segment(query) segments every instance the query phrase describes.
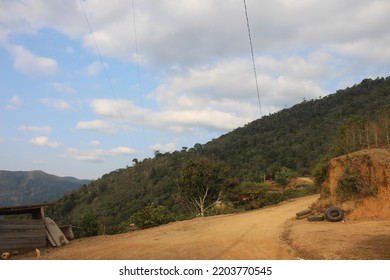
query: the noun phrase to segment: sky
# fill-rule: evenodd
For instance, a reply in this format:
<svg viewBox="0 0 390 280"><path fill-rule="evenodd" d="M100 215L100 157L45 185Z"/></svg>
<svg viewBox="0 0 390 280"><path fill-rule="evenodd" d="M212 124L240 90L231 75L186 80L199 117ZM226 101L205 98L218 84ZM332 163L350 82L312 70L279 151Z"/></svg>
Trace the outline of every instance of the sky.
<svg viewBox="0 0 390 280"><path fill-rule="evenodd" d="M193 147L197 143L203 144L261 117L306 100L317 99L358 83L364 79L390 76L390 0L246 0L247 10L259 91L258 96L243 0L113 0L109 1L93 0L0 0L0 170L40 170L60 176L72 176L84 179L97 179L111 171L133 165L133 159L153 158L156 151L164 153Z"/></svg>

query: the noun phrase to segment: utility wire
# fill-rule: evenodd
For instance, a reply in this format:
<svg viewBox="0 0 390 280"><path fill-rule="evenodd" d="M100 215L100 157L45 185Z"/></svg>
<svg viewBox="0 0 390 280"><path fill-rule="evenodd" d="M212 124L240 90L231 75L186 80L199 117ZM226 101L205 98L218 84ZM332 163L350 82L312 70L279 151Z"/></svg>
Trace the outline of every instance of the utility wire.
<svg viewBox="0 0 390 280"><path fill-rule="evenodd" d="M110 88L113 95L115 99L115 100L119 101L114 89L112 82L109 75L99 48L96 40L94 34L92 26L89 20L85 9L83 4L83 0L79 0L85 19L87 24L97 52L103 69ZM120 118L124 121L126 120L125 119L119 102L118 101L117 103L117 108L119 112Z"/></svg>
<svg viewBox="0 0 390 280"><path fill-rule="evenodd" d="M133 11L132 16L133 14L133 23L134 29L133 27L134 32L135 50L135 55L137 67L137 81L138 89L139 93L140 107L143 108L142 96L141 79L140 70L140 66L138 52L138 40L137 35L136 24L135 7L134 0L132 0L132 7ZM142 109L141 112L141 119L143 131L144 143L146 143L146 139L144 125L144 114Z"/></svg>
<svg viewBox="0 0 390 280"><path fill-rule="evenodd" d="M253 46L252 42L250 26L249 21L247 7L246 2L247 1L243 0L245 11L247 26L249 38L251 52L253 67L254 74L256 85L256 86L258 101L260 116L261 119L262 115L262 109L260 95L258 81L257 75L256 66L254 55Z"/></svg>
<svg viewBox="0 0 390 280"><path fill-rule="evenodd" d="M110 88L116 99L117 99L116 96L113 86L106 67L104 62L102 56L95 38L94 33L89 20L83 4L82 1L83 0L79 0L80 4L86 20L91 36L93 39L96 50L100 59L100 61L104 70L106 78L107 78Z"/></svg>

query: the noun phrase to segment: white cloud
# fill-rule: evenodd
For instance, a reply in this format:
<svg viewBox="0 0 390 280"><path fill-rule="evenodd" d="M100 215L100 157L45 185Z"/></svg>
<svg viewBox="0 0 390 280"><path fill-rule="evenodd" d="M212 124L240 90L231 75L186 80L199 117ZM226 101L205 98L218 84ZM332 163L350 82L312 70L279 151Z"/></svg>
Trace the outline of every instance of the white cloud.
<svg viewBox="0 0 390 280"><path fill-rule="evenodd" d="M97 146L101 145L100 141L96 140L92 140L90 143L92 144L90 145Z"/></svg>
<svg viewBox="0 0 390 280"><path fill-rule="evenodd" d="M159 128L163 130L168 130L174 132L185 132L192 131L198 128L200 128L217 131L227 131L249 122L252 119L248 118L240 117L232 113L215 110L207 108L203 110L168 111L152 114L147 120L149 125L151 125L155 128Z"/></svg>
<svg viewBox="0 0 390 280"><path fill-rule="evenodd" d="M162 108L158 113L147 113L147 117L154 116L148 123L162 123L170 128L169 123L176 124L187 124L187 126L179 126L183 129L198 126L210 129L217 128L225 131L245 124L259 117L258 101L251 60L237 59L228 61L223 61L212 66L204 66L176 71L175 75L167 76L149 97L155 99ZM258 70L259 89L263 113L267 114L274 111L294 104L304 98L309 99L325 96L327 92L323 90L319 76L324 75L330 76L334 67L329 65L328 61L333 62L326 53L317 53L306 57L291 57L277 60L271 57L258 57L255 62L260 66Z"/></svg>
<svg viewBox="0 0 390 280"><path fill-rule="evenodd" d="M139 124L143 124L143 117L150 113L148 109L141 108L135 105L131 100L117 99L96 99L91 101L90 105L95 113L96 113L100 116L107 118L115 119L121 121L126 121Z"/></svg>
<svg viewBox="0 0 390 280"><path fill-rule="evenodd" d="M159 144L155 144L148 147L149 149L153 151L166 152L171 152L175 150L176 148L176 143L175 143L171 142L173 143Z"/></svg>
<svg viewBox="0 0 390 280"><path fill-rule="evenodd" d="M40 136L31 139L30 142L31 143L35 145L48 147L52 148L56 148L62 146L62 143L55 141L50 141L48 137L44 136Z"/></svg>
<svg viewBox="0 0 390 280"><path fill-rule="evenodd" d="M116 147L109 150L108 153L112 155L124 155L135 154L136 152L137 151L133 149L128 147L118 146L120 147Z"/></svg>
<svg viewBox="0 0 390 280"><path fill-rule="evenodd" d="M18 96L13 96L8 102L7 107L6 105L6 109L11 110L15 110L19 108L21 106L22 102L20 97Z"/></svg>
<svg viewBox="0 0 390 280"><path fill-rule="evenodd" d="M138 39L142 44L139 51L142 58L141 63L148 65L185 65L204 64L226 57L249 55L248 39L242 1L212 1L208 0L186 1L147 1L137 2L135 6L136 23ZM325 3L319 0L305 1L298 4L283 0L267 0L265 1L247 1L248 9L254 46L257 54L265 53L290 54L302 49L326 48L336 43L346 45L360 41L364 38L369 38L369 45L386 51L386 45L380 43L385 34L389 34L386 27L389 25L388 12L390 5L387 0L378 0L344 1L330 0ZM103 54L127 60L134 60L135 43L133 38L132 13L130 6L121 1L114 1L109 8L104 2L92 1L86 6L90 19L94 24L94 38ZM84 39L84 46L95 52L95 45L91 34L85 34Z"/></svg>
<svg viewBox="0 0 390 280"><path fill-rule="evenodd" d="M52 128L49 126L30 126L22 125L18 127L19 132L20 131L27 132L41 133L50 134L52 132Z"/></svg>
<svg viewBox="0 0 390 280"><path fill-rule="evenodd" d="M53 82L52 84L51 82L51 87L55 90L59 92L61 92L67 94L75 94L76 92L76 90L72 87L70 82L64 83Z"/></svg>
<svg viewBox="0 0 390 280"><path fill-rule="evenodd" d="M83 151L75 148L71 148L67 150L68 156L69 156L74 159L80 161L100 162L102 162L104 161L102 157L105 153L104 150L100 149L98 149L87 151Z"/></svg>
<svg viewBox="0 0 390 280"><path fill-rule="evenodd" d="M43 28L52 28L64 33L73 38L75 38L85 32L85 21L78 1L68 1L64 2L60 0L47 1L43 0L28 0L24 1L0 1L0 11L7 11L0 14L0 20L6 24L8 34L15 33L19 33L34 34Z"/></svg>
<svg viewBox="0 0 390 280"><path fill-rule="evenodd" d="M101 120L94 120L92 121L81 121L77 123L76 128L78 129L92 131L100 132L110 134L115 134L116 132L116 130L109 122Z"/></svg>
<svg viewBox="0 0 390 280"><path fill-rule="evenodd" d="M52 100L48 98L45 98L41 99L41 101L42 103L48 106L62 111L71 109L71 107L69 103L63 100Z"/></svg>
<svg viewBox="0 0 390 280"><path fill-rule="evenodd" d="M65 51L67 52L65 53L72 54L74 53L74 48L70 47L72 46L67 46L69 47L66 47Z"/></svg>
<svg viewBox="0 0 390 280"><path fill-rule="evenodd" d="M179 0L161 1L144 0L135 3L135 16L141 62L150 65L185 65L204 64L225 57L241 57L248 54L248 38L242 1L201 0L193 1L183 1ZM380 50L386 51L388 45L382 43L382 38L388 35L390 1L384 0L329 0L325 2L320 0L294 2L283 0L266 0L262 1L247 1L252 36L256 54L271 53L283 54L292 53L302 49L326 48L336 44L342 49L346 46L368 39L368 46L379 48L374 57L380 58ZM15 1L1 1L0 10L8 12L0 14L0 19L4 24L3 35L23 33L33 34L44 28L54 29L72 38L82 39L84 47L96 52L95 43L88 29L79 1L61 1L27 0L22 3ZM135 44L132 6L125 0L102 1L88 0L83 5L94 32L93 36L102 54L126 60L134 61Z"/></svg>
<svg viewBox="0 0 390 280"><path fill-rule="evenodd" d="M219 131L227 131L243 125L259 117L259 111L257 95L251 62L249 59L236 59L234 60L222 61L211 66L201 66L177 71L173 74L163 77L162 82L148 97L156 101L160 107L159 111L138 107L132 102L128 100L96 99L91 102L91 107L99 116L147 126L178 133L195 131L200 128ZM327 53L317 52L306 57L289 57L277 60L271 57L257 57L257 64L261 66L258 75L259 87L263 114L270 113L303 100L303 98L314 99L328 94L322 87L319 77L323 75L331 76L335 66L328 65L333 61Z"/></svg>
<svg viewBox="0 0 390 280"><path fill-rule="evenodd" d="M90 64L86 67L86 72L88 76L95 76L99 74L104 68L108 69L108 64L106 63L102 64L100 61L96 61Z"/></svg>
<svg viewBox="0 0 390 280"><path fill-rule="evenodd" d="M76 160L81 161L99 162L103 162L106 160L106 156L115 156L126 155L135 154L136 150L133 149L128 147L119 146L108 150L101 149L85 150L80 150L75 148L71 148L67 150L67 152L68 156Z"/></svg>
<svg viewBox="0 0 390 280"><path fill-rule="evenodd" d="M30 76L53 75L58 71L58 66L55 60L50 58L37 56L21 46L13 46L9 48L11 52L14 57L14 65L13 63L14 68Z"/></svg>
<svg viewBox="0 0 390 280"><path fill-rule="evenodd" d="M98 99L91 102L91 105L93 109L99 116L113 119L119 121L129 122L135 125L140 125L149 126L155 129L164 130L175 132L191 131L200 127L211 129L223 130L236 128L238 125L246 123L250 120L250 118L240 117L232 113L228 113L209 108L180 110L166 110L159 112L154 112L150 110L137 107L131 101L125 100Z"/></svg>

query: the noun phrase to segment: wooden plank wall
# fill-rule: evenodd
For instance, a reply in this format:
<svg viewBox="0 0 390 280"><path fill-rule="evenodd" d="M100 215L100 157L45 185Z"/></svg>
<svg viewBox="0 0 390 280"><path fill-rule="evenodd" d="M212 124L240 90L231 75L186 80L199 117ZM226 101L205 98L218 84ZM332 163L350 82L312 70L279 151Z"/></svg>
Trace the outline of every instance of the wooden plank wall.
<svg viewBox="0 0 390 280"><path fill-rule="evenodd" d="M45 224L43 219L37 220L23 220L5 219L0 221L0 253L8 251L17 250L22 250L40 248L46 246L46 237Z"/></svg>

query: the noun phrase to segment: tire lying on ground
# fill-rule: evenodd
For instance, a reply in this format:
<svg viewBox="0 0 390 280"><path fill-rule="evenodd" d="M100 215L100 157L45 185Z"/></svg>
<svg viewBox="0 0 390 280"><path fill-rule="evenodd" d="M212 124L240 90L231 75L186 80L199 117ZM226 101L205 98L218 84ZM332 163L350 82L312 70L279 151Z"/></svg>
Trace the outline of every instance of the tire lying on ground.
<svg viewBox="0 0 390 280"><path fill-rule="evenodd" d="M315 215L310 215L307 217L308 221L323 221L325 219L324 214L317 214Z"/></svg>
<svg viewBox="0 0 390 280"><path fill-rule="evenodd" d="M299 218L310 214L311 212L312 214L312 210L310 209L307 209L300 211L296 213L296 217Z"/></svg>
<svg viewBox="0 0 390 280"><path fill-rule="evenodd" d="M326 220L333 222L337 222L342 221L344 217L344 213L342 209L337 207L329 207L325 212L325 216Z"/></svg>
<svg viewBox="0 0 390 280"><path fill-rule="evenodd" d="M311 214L309 212L309 214L298 216L295 218L298 220L300 220L308 218Z"/></svg>

